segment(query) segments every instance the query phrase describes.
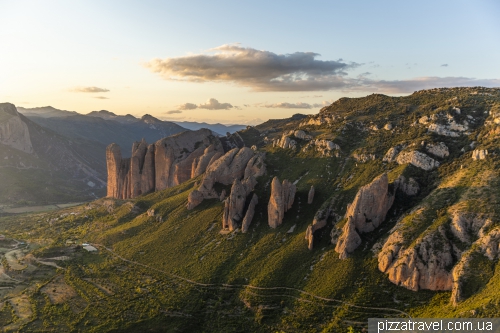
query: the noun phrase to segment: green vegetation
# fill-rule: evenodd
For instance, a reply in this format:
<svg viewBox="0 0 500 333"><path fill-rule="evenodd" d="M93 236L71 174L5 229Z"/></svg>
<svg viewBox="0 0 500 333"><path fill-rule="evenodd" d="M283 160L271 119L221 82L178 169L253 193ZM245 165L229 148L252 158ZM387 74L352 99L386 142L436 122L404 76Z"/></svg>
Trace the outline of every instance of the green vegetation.
<svg viewBox="0 0 500 333"><path fill-rule="evenodd" d="M450 228L454 213L480 214L493 220L490 229L497 226L500 214L500 162L498 146L490 133L494 125L482 125L489 116L483 112L497 108L498 95L490 96L459 89L441 91L430 90L399 98L375 95L360 99L342 99L321 111L322 116L337 116L335 123L303 127L317 137L332 140L342 147L338 157L323 157L321 152L303 149L308 142L297 139L297 150L274 148L263 140L281 137L283 131L297 129L304 117L270 121L239 132L248 145L255 145L266 154L267 173L258 179L256 190L259 201L248 233L220 233L224 205L218 199L206 200L193 210L186 210L187 197L201 178L192 179L178 186L129 200L101 199L84 205L51 212L0 217L0 232L8 237L29 242L29 253L40 261L56 262L60 269L33 261L24 272L7 272L25 281L23 287L0 298L0 323L17 324L20 331L103 332L143 331L225 332L361 332L369 317L419 316L424 317L500 317L500 266L479 254L473 256L470 274L464 284L465 300L454 307L449 302L451 292L411 291L390 282L385 274L378 271L378 261L370 249L387 237L399 220L408 247L432 232L434 249L444 248L443 237L436 235L436 230L443 229L447 239L461 249L467 248ZM342 217L358 190L386 171L391 182L402 176L414 178L420 186L420 192L413 198L400 192L380 229L362 235L363 244L346 260L339 260L329 233L343 224L342 218L336 226L329 220L327 227L315 233L314 250L308 251L304 233L319 209L331 205L336 214ZM451 156L440 159L441 167L432 171L424 171L413 166L381 162L388 149L400 143L420 149L422 141L447 143ZM270 192L270 182L274 176L296 182L297 193L294 205L286 214L282 225L273 230L267 226L267 205ZM477 121L470 126L470 133L454 139L429 133L424 127L412 126L421 116L449 112L458 105L462 112L453 116L460 122L473 115ZM4 301L24 294L33 311L26 320L17 313L19 306ZM472 161L468 152L473 141L491 151L486 161ZM363 163L352 158L354 154L375 154L376 159ZM99 248L98 253L88 253L80 245L87 241ZM382 128L389 121L395 126L394 130L367 130L372 124ZM307 195L312 184L317 192L312 204L307 204ZM146 213L152 208L162 221ZM215 188L219 192L230 187L219 184ZM56 261L52 258L68 256L69 260Z"/></svg>

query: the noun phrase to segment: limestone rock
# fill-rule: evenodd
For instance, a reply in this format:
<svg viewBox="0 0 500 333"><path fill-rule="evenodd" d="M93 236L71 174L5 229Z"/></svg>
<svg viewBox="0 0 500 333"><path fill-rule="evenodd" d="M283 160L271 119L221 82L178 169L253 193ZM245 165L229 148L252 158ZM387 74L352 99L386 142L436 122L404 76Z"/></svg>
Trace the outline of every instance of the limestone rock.
<svg viewBox="0 0 500 333"><path fill-rule="evenodd" d="M227 190L223 189L219 198L220 202L221 201L225 200L226 196L226 191Z"/></svg>
<svg viewBox="0 0 500 333"><path fill-rule="evenodd" d="M438 167L441 164L435 160L425 154L418 151L404 151L399 154L396 158L396 162L399 164L405 164L409 163L421 169L428 171Z"/></svg>
<svg viewBox="0 0 500 333"><path fill-rule="evenodd" d="M308 204L312 204L314 198L315 190L314 186L312 185L309 191L308 196Z"/></svg>
<svg viewBox="0 0 500 333"><path fill-rule="evenodd" d="M284 217L284 213L292 207L294 201L296 190L296 186L291 183L285 179L281 185L278 177L274 177L271 183L271 194L268 206L268 223L271 228L275 228L281 225L282 221Z"/></svg>
<svg viewBox="0 0 500 333"><path fill-rule="evenodd" d="M472 159L475 160L484 160L488 154L488 150L474 150L472 153Z"/></svg>
<svg viewBox="0 0 500 333"><path fill-rule="evenodd" d="M240 148L234 148L216 160L211 160L199 187L197 192L192 192L188 197L188 210L196 207L203 199L214 198L219 198L222 196L217 194L214 188L215 183L219 183L224 185L228 185L233 183L235 179L241 180L247 194L251 192L257 183L256 178L264 174L265 170L264 155L259 153L256 155L254 151L246 147ZM201 197L197 194L201 192Z"/></svg>
<svg viewBox="0 0 500 333"><path fill-rule="evenodd" d="M297 130L294 132L294 136L299 139L306 140L311 140L312 138L312 136L311 135L307 135L303 130Z"/></svg>
<svg viewBox="0 0 500 333"><path fill-rule="evenodd" d="M401 145L397 145L397 146L390 148L384 156L383 159L384 162L395 162L398 155L405 146Z"/></svg>
<svg viewBox="0 0 500 333"><path fill-rule="evenodd" d="M387 213L394 201L394 195L395 189L390 189L388 181L388 175L384 173L369 184L361 187L352 203L347 207L347 211L345 217L347 221L342 234L337 242L335 250L339 255L340 258L346 258L360 243L360 238L358 233L364 233L372 231L380 225L385 218Z"/></svg>
<svg viewBox="0 0 500 333"><path fill-rule="evenodd" d="M34 153L27 124L22 120L14 105L9 103L0 103L0 144L6 145L29 154Z"/></svg>
<svg viewBox="0 0 500 333"><path fill-rule="evenodd" d="M249 206L245 215L243 219L242 226L242 233L246 233L247 232L253 218L255 211L255 206L256 206L258 202L258 198L256 194L254 193L250 202Z"/></svg>
<svg viewBox="0 0 500 333"><path fill-rule="evenodd" d="M371 160L375 160L376 158L377 157L373 154L363 154L354 153L353 156L353 158L359 162L364 163L365 163Z"/></svg>
<svg viewBox="0 0 500 333"><path fill-rule="evenodd" d="M246 196L246 191L240 180L236 178L233 183L229 197L225 200L225 204L223 218L223 229L228 229L231 231L235 230L238 226L238 223L242 220L243 216L243 211L245 206Z"/></svg>
<svg viewBox="0 0 500 333"><path fill-rule="evenodd" d="M204 194L199 191L195 189L188 195L188 200L187 209L190 210L194 208L200 204L204 199Z"/></svg>
<svg viewBox="0 0 500 333"><path fill-rule="evenodd" d="M197 177L205 172L211 161L213 157L219 154L219 158L223 152L222 145L212 144L206 148L201 156L197 157L193 160L193 164L191 170L191 178Z"/></svg>
<svg viewBox="0 0 500 333"><path fill-rule="evenodd" d="M407 195L412 196L416 195L419 191L420 187L418 183L415 179L411 177L407 180L403 175L400 175L395 181L396 187L401 191Z"/></svg>
<svg viewBox="0 0 500 333"><path fill-rule="evenodd" d="M327 225L327 220L330 216L332 212L331 208L330 207L320 209L317 211L314 217L312 224L307 227L305 239L308 240L308 249L311 250L313 249L314 233L315 232L323 228Z"/></svg>
<svg viewBox="0 0 500 333"><path fill-rule="evenodd" d="M188 131L159 140L154 144L148 146L144 140L133 143L131 159L122 159L119 146L115 144L108 145L106 156L108 175L108 196L123 199L133 198L145 193L156 190L160 190L177 185L204 171L213 157L222 152L222 146L219 139L213 136L211 131L207 129L203 129L196 131Z"/></svg>
<svg viewBox="0 0 500 333"><path fill-rule="evenodd" d="M442 158L449 156L449 150L445 143L441 142L440 142L436 144L427 144L426 147L427 152L428 152L434 155L435 156Z"/></svg>
<svg viewBox="0 0 500 333"><path fill-rule="evenodd" d="M280 139L277 139L273 141L273 147L279 147L285 149L295 149L296 147L296 141L290 138L292 137L289 136L284 134Z"/></svg>
<svg viewBox="0 0 500 333"><path fill-rule="evenodd" d="M384 129L389 131L393 129L393 125L391 123L387 123L384 127Z"/></svg>

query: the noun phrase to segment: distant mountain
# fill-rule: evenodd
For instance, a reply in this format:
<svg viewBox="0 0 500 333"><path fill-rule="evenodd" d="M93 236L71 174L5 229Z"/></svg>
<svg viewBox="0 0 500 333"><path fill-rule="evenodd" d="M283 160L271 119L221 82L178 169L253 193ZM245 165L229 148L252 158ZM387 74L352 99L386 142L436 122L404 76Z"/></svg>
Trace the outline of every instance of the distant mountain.
<svg viewBox="0 0 500 333"><path fill-rule="evenodd" d="M198 130L202 128L207 128L220 135L224 135L228 132L232 134L233 133L246 128L246 125L224 125L219 123L215 124L210 124L203 122L190 122L185 121L181 122L173 122L179 125L190 130Z"/></svg>
<svg viewBox="0 0 500 333"><path fill-rule="evenodd" d="M126 116L117 115L112 112L106 110L102 110L100 111L93 111L87 114L87 116L97 117L108 120L113 120L118 122L127 124L128 123L133 123L138 121L139 119L130 114L124 115Z"/></svg>
<svg viewBox="0 0 500 333"><path fill-rule="evenodd" d="M44 128L17 112L16 107L9 103L1 103L0 111L0 203L17 204L25 205L30 204L55 203L87 200L105 195L104 189L106 185L106 167L103 161L102 153L105 149L105 145L99 142L81 138L69 139L49 129Z"/></svg>
<svg viewBox="0 0 500 333"><path fill-rule="evenodd" d="M77 115L78 113L74 111L59 110L51 106L47 106L43 107L27 108L21 107L17 107L17 111L27 117L34 116L45 118L58 117L64 117L72 115Z"/></svg>
<svg viewBox="0 0 500 333"><path fill-rule="evenodd" d="M122 116L118 116L111 112L107 111L95 111L85 115L77 113L62 116L48 117L43 117L36 113L32 113L27 117L41 126L52 130L66 137L97 141L103 145L106 146L112 143L118 143L121 147L128 148L124 152L129 153L128 147L132 147L133 142L141 140L143 138L150 143L155 142L160 139L188 130L174 123L166 121L162 121L150 115L145 115L140 119L130 115ZM102 160L104 164L105 153L103 149L102 154Z"/></svg>

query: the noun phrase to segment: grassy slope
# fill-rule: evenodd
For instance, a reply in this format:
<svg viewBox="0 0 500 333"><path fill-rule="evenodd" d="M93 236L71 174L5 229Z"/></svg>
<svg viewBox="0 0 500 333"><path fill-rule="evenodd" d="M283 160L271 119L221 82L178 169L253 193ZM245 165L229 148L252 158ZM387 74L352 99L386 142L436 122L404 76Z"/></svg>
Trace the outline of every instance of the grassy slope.
<svg viewBox="0 0 500 333"><path fill-rule="evenodd" d="M87 207L80 215L64 217L49 227L46 222L57 213L4 219L1 228L20 238L52 238L54 242L51 247L61 245L69 238L105 244L124 257L151 267L157 271L122 261L102 250L98 256L87 255L67 264L66 281L78 290L81 297L94 304L78 315L63 306L50 305L40 292L34 292L30 299L41 309L36 319L25 327L34 329L52 318L47 327L56 327L62 322L70 328L92 331L131 329L159 330L166 325L173 331L240 331L333 332L365 322L368 317L395 316L395 312L383 308L394 308L422 317L438 316L487 317L500 316L499 267L491 266L488 274L473 296L454 309L449 303L450 292L410 291L392 284L377 268L377 261L369 249L393 227L398 219L420 203L429 202L432 209L425 219L429 225L437 221L437 211L460 205L472 211L478 209L498 216L498 200L500 196L497 171L500 167L500 159L493 155L487 161L473 162L459 149L480 137L479 145L495 153L498 148L487 127L478 127L471 135L455 139L434 136L421 129L407 126L423 115L440 112L455 102L446 102L455 96L456 92L433 96L411 96L399 99L375 95L365 99L354 99L335 104L324 112L345 114L346 120L331 127L309 129L336 142L342 146L341 158L320 158L316 153L306 153L267 147L267 174L260 178L256 191L259 199L254 220L247 234L220 235L223 204L215 200L207 200L190 212L185 209L188 195L198 178L164 191L150 194L128 202L102 200ZM368 183L386 170L393 181L400 173L417 179L423 188L416 198L399 196L381 229L363 236L364 243L349 259L339 260L330 241L331 224L316 236L314 251L306 250L305 231L315 213L327 200L333 199L336 212L342 215L359 187ZM388 148L402 141L419 143L423 140L445 141L450 149L450 157L443 160L440 168L432 172L424 172L413 167L381 163L380 159ZM273 176L294 181L300 178L296 200L281 226L274 230L267 227L267 202L270 190L269 183ZM465 96L461 103L463 116L495 107L494 101L487 97ZM225 287L221 284L298 288L318 296L337 300L323 301L293 290L258 290L242 287ZM389 120L397 126L394 131L367 132L359 130L355 122L375 122L381 127ZM82 278L104 280L116 290L113 296L104 294ZM348 157L355 152L376 153L377 160L366 163L357 163ZM240 132L246 143L261 144L261 139L253 128ZM212 283L218 286L197 286L176 278L169 273L204 283ZM164 218L161 224L144 213L151 207ZM316 189L314 204L307 205L307 193L312 184ZM278 122L285 129L296 128L298 121ZM478 268L489 263L478 260ZM286 232L295 225L294 233Z"/></svg>

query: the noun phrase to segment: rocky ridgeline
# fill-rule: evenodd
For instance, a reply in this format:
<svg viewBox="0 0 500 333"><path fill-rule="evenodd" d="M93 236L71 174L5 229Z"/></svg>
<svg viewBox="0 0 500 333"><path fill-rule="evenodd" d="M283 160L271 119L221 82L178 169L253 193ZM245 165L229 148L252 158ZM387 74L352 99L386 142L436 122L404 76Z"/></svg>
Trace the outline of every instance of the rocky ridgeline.
<svg viewBox="0 0 500 333"><path fill-rule="evenodd" d="M338 239L332 239L332 242L336 243L335 251L339 254L339 258L344 259L358 247L361 243L360 234L372 231L380 225L385 219L387 213L394 201L395 190L394 185L389 187L388 177L385 173L378 177L369 184L360 188L354 200L348 207L345 216L347 221L343 228L342 233Z"/></svg>
<svg viewBox="0 0 500 333"><path fill-rule="evenodd" d="M284 217L284 213L289 210L292 206L295 198L296 190L296 186L287 180L284 180L281 184L278 177L274 177L271 183L271 193L268 205L268 223L270 227L274 229L279 226L282 222Z"/></svg>
<svg viewBox="0 0 500 333"><path fill-rule="evenodd" d="M107 147L106 156L108 175L108 185L107 196L122 199L133 198L144 193L162 190L182 183L201 173L219 156L224 152L221 142L207 128L196 131L185 132L162 139L153 144L148 145L144 140L133 144L131 158L122 158L120 147L114 143Z"/></svg>
<svg viewBox="0 0 500 333"><path fill-rule="evenodd" d="M0 143L2 144L29 154L33 154L33 149L28 128L25 122L24 123L15 106L9 103L2 103L0 106Z"/></svg>

